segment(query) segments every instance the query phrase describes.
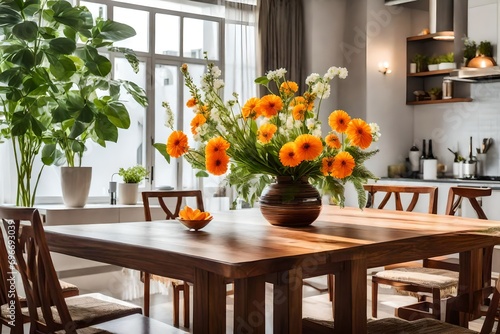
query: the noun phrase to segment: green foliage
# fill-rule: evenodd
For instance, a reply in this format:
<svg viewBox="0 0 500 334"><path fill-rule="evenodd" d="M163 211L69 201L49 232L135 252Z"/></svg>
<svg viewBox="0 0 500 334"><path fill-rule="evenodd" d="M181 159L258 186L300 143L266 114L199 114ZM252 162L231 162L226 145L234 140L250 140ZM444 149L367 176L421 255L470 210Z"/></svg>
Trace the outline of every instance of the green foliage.
<svg viewBox="0 0 500 334"><path fill-rule="evenodd" d="M489 57L493 57L493 47L490 41L481 41L477 49L479 55L481 55Z"/></svg>
<svg viewBox="0 0 500 334"><path fill-rule="evenodd" d="M138 165L126 169L122 168L119 169L118 175L122 177L124 182L127 183L138 183L142 181L149 173L143 166L139 165Z"/></svg>
<svg viewBox="0 0 500 334"><path fill-rule="evenodd" d="M90 139L104 146L106 141L117 142L119 128L127 129L130 124L129 114L120 97L120 86L124 88L141 106L147 106L145 92L135 84L127 81L111 79L112 64L109 59L99 53L98 48L111 47L114 42L134 36L135 30L128 25L98 18L94 21L90 12L84 7L74 7L67 1L6 0L0 3L0 26L2 38L0 42L0 101L2 107L0 111L0 140L11 137L17 157L18 180L28 192L34 159L43 145L42 160L44 164L61 164L65 160L70 167L75 165L75 155L82 159L86 140ZM132 50L115 48L110 51L123 53L133 68L137 68L138 60ZM17 201L21 205L33 205L34 193L30 200Z"/></svg>
<svg viewBox="0 0 500 334"><path fill-rule="evenodd" d="M452 52L445 54L439 56L438 59L438 63L453 63L454 61L454 53Z"/></svg>
<svg viewBox="0 0 500 334"><path fill-rule="evenodd" d="M441 88L437 87L434 87L429 90L429 94L434 95L439 95L441 92L442 91Z"/></svg>
<svg viewBox="0 0 500 334"><path fill-rule="evenodd" d="M465 38L464 41L464 51L463 53L467 63L470 60L476 56L477 48L476 42L471 40L467 38Z"/></svg>

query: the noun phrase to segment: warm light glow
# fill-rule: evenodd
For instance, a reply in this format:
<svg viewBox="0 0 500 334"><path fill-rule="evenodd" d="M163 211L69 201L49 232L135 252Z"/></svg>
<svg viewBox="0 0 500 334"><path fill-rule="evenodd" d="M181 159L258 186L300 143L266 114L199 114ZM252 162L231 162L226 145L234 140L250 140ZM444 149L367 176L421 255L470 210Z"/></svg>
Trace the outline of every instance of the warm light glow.
<svg viewBox="0 0 500 334"><path fill-rule="evenodd" d="M496 63L494 59L490 57L480 56L479 56L470 60L468 64L468 67L480 68L484 68L489 67L496 66Z"/></svg>
<svg viewBox="0 0 500 334"><path fill-rule="evenodd" d="M380 72L385 75L390 73L393 71L389 68L389 64L386 60L385 62L380 62L378 65L379 69L379 73Z"/></svg>

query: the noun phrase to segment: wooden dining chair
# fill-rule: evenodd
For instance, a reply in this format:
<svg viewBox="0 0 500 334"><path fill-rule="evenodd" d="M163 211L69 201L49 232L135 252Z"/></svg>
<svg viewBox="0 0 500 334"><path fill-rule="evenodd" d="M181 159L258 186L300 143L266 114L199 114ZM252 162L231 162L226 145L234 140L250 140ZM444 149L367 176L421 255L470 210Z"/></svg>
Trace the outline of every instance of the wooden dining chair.
<svg viewBox="0 0 500 334"><path fill-rule="evenodd" d="M441 299L452 296L456 293L458 285L458 275L459 265L458 260L445 257L423 259L423 267L400 267L378 272L372 278L372 316L377 318L378 294L378 285L383 284L393 286L399 291L418 297L417 303L398 308L396 312L400 318L413 319L431 317L437 319L441 319ZM477 198L491 195L491 188L451 187L449 191L446 212L449 216L455 214L464 197L469 199L479 218L486 220L486 216L478 203ZM491 272L493 247L484 250L483 271L482 275L485 298L491 291Z"/></svg>
<svg viewBox="0 0 500 334"><path fill-rule="evenodd" d="M61 286L57 277L46 241L45 234L38 210L33 208L7 207L0 207L0 216L7 234L9 249L13 251L17 268L21 276L29 314L24 313L24 317L29 315L32 333L51 333L64 330L68 333L76 333L76 329L89 327L96 324L142 312L140 307L99 294L90 294L64 298Z"/></svg>
<svg viewBox="0 0 500 334"><path fill-rule="evenodd" d="M146 191L142 192L144 211L146 221L152 221L151 204L159 204L165 215L165 220L172 220L179 217L179 213L187 198L194 198L196 202L196 208L204 212L202 192L199 190L183 190L181 191ZM180 292L183 291L184 327L189 328L190 324L190 302L189 304L190 287L188 283L180 280L172 279L168 279L172 285L173 291L173 325L179 327L180 301ZM155 279L161 281L165 281L165 279L148 273L143 273L144 285L144 314L149 317L150 311L150 280ZM170 200L176 203L168 202Z"/></svg>
<svg viewBox="0 0 500 334"><path fill-rule="evenodd" d="M437 213L437 208L438 188L433 186L405 186L389 185L367 184L363 186L368 195L368 199L366 207L371 208L384 209L389 202L392 196L394 200L394 208L399 211L413 211L418 203L426 198L428 199L427 212L433 214ZM329 274L327 284L328 282L329 299L332 303L332 312L334 312L334 275ZM403 264L393 264L386 269L405 266L421 266L420 264L412 263L405 263ZM378 198L377 193L383 197L379 204L377 204L376 197ZM407 198L409 203L405 205Z"/></svg>
<svg viewBox="0 0 500 334"><path fill-rule="evenodd" d="M377 334L381 333L388 334L418 334L422 333L431 334L478 334L478 332L435 319L430 318L426 318L410 321L398 318L386 318L377 320L369 319L367 322L367 334ZM483 324L481 328L480 334L488 334L492 333L500 334L500 324L498 324L498 312L500 297L500 278L496 284L490 304L487 310ZM315 334L332 333L334 329L334 321L328 321L309 318L304 318L302 322L302 334ZM496 330L493 332L495 323L497 322Z"/></svg>

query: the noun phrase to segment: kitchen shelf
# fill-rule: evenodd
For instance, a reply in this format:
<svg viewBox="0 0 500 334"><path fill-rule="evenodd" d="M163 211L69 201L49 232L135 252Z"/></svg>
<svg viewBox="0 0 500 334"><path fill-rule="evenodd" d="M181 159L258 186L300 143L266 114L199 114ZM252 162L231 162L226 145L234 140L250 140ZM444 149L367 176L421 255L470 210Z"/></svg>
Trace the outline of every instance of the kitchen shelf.
<svg viewBox="0 0 500 334"><path fill-rule="evenodd" d="M413 101L407 101L406 105L415 105L434 104L450 103L467 102L471 102L474 100L471 98L452 98L450 99L443 99L433 100Z"/></svg>
<svg viewBox="0 0 500 334"><path fill-rule="evenodd" d="M470 93L470 84L463 82L453 81L452 86L452 99L440 100L431 100L415 101L414 91L421 91L428 92L433 88L442 88L444 78L448 77L454 69L447 69L431 71L430 72L425 65L422 72L412 73L407 72L406 81L406 105L413 105L439 104L446 103L471 102ZM428 57L434 57L456 51L463 42L459 39L453 39L454 31L443 31L431 34L407 37L406 53L408 68L414 57L418 54Z"/></svg>
<svg viewBox="0 0 500 334"><path fill-rule="evenodd" d="M441 70L429 71L413 73L408 73L408 76L411 77L425 77L429 76L444 75L449 74L455 69L444 69L446 70Z"/></svg>

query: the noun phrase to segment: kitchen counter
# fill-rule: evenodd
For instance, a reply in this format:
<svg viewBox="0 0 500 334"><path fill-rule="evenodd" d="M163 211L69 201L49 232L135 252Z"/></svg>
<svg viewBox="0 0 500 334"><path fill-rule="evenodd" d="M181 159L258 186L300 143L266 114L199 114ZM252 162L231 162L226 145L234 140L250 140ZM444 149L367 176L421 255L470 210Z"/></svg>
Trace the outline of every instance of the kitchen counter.
<svg viewBox="0 0 500 334"><path fill-rule="evenodd" d="M488 186L495 190L500 190L500 177L496 176L483 176L479 178L469 179L464 179L454 178L451 176L446 176L436 179L425 179L427 180L416 178L395 178L381 177L380 179L385 181L406 182L443 183L451 183L461 185L468 185L475 186L473 185L482 186Z"/></svg>

